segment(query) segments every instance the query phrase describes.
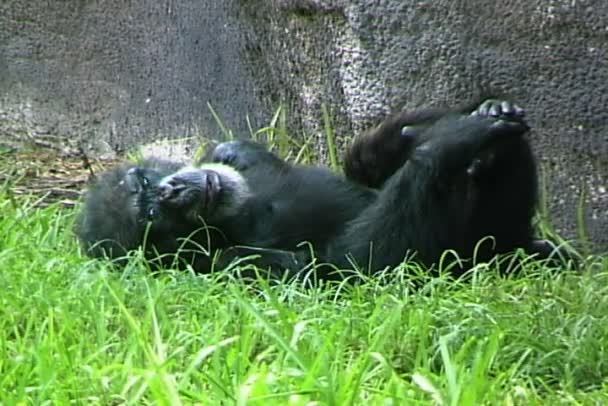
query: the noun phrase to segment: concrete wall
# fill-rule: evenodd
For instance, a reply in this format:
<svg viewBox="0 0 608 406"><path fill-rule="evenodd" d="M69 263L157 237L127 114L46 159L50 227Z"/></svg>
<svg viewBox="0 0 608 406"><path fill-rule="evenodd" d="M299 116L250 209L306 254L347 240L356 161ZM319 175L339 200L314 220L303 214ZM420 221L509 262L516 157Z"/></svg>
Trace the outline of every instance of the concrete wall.
<svg viewBox="0 0 608 406"><path fill-rule="evenodd" d="M242 63L246 31L236 18L234 2L226 1L97 1L31 1L9 0L0 5L0 130L7 141L27 134L40 138L65 135L72 144L82 139L84 146L107 152L120 150L164 137L176 138L199 134L211 137L218 136L219 130L206 103L211 104L227 125L236 132L248 132L246 119L249 114L254 126L261 125L262 105L254 90L254 82L246 66Z"/></svg>
<svg viewBox="0 0 608 406"><path fill-rule="evenodd" d="M313 0L143 1L125 3L116 0L47 2L7 0L0 5L0 133L5 143L26 138L43 140L61 135L64 142L84 144L106 153L166 137L175 138L196 134L217 137L220 132L207 107L209 101L236 134L248 134L247 115L255 127L266 124L275 109L283 104L295 134L317 134L319 150L324 148L321 107L325 103L332 112L340 143L345 141L396 109L458 102L487 87L508 93L527 109L529 120L534 129L533 142L543 169L553 224L569 238L576 237L578 197L586 190L585 222L598 249L608 249L608 2L601 0L506 0L498 3L480 0L353 0Z"/></svg>

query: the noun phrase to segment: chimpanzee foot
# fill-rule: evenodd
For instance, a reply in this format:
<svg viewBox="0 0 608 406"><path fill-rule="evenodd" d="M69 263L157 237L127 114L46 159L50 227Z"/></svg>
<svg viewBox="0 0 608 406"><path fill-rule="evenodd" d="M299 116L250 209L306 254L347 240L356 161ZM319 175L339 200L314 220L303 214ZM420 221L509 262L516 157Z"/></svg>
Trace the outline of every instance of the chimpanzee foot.
<svg viewBox="0 0 608 406"><path fill-rule="evenodd" d="M500 148L501 142L507 141L511 139L519 137L528 131L528 126L522 121L517 120L505 119L501 116L497 117L489 116L487 117L495 122L490 125L489 134L493 136L494 141L489 143L484 147L480 149L469 165L466 170L467 175L479 182L486 175L491 173L500 152ZM484 116L479 115L480 118Z"/></svg>
<svg viewBox="0 0 608 406"><path fill-rule="evenodd" d="M509 101L496 99L488 99L481 104L478 108L471 113L473 115L478 115L484 117L511 119L519 120L523 119L525 112L521 107Z"/></svg>

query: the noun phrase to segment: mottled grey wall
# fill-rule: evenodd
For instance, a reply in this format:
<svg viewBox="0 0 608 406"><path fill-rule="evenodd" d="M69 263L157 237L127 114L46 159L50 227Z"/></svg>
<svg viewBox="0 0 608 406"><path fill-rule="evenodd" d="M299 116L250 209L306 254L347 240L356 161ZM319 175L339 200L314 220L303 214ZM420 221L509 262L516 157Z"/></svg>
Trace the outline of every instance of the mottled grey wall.
<svg viewBox="0 0 608 406"><path fill-rule="evenodd" d="M102 150L119 150L163 137L182 137L194 134L216 135L219 131L206 104L211 104L228 126L237 132L248 132L246 117L250 115L253 126L263 125L260 119L263 110L253 87L253 81L241 61L246 30L235 18L235 3L230 1L164 0L121 1L117 0L93 1L39 1L5 0L0 3L0 132L6 141L26 134L40 138L66 134L72 142L81 137L89 145Z"/></svg>
<svg viewBox="0 0 608 406"><path fill-rule="evenodd" d="M527 108L530 123L534 127L533 142L546 176L552 222L568 237L575 237L578 198L583 190L588 190L585 220L598 247L608 250L608 58L608 2L601 0L352 0L320 0L134 1L28 1L6 0L0 4L0 137L0 142L27 137L40 140L64 134L72 144L80 139L103 151L120 149L165 137L174 138L192 134L216 136L219 131L206 107L209 101L233 130L241 135L248 132L245 117L249 114L254 127L266 124L273 111L282 104L295 131L316 134L323 150L321 104L329 106L340 141L345 141L395 109L456 102L486 88L507 92Z"/></svg>
<svg viewBox="0 0 608 406"><path fill-rule="evenodd" d="M257 32L258 55L252 63L264 63L280 87L270 86L277 100L288 100L296 125L318 132L321 116L321 103L328 103L337 115L337 130L345 138L358 133L392 110L435 104L449 104L478 93L480 89L492 89L511 95L528 110L529 121L534 128L533 141L547 181L548 201L552 223L569 238L576 237L578 201L582 190L587 190L585 221L598 248L608 249L608 4L603 0L505 0L501 1L473 0L365 0L351 1L329 0L285 0L269 1L242 1L251 25Z"/></svg>

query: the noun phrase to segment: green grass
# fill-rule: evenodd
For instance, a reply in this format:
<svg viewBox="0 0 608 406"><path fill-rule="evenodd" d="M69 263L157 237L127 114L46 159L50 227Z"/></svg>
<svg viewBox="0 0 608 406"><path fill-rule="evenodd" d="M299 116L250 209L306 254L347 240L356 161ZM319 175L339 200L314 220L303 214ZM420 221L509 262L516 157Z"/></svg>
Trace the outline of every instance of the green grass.
<svg viewBox="0 0 608 406"><path fill-rule="evenodd" d="M296 283L270 284L262 281L253 286L217 275L197 275L169 270L153 276L137 252L120 273L107 262L82 256L71 232L74 212L56 207L34 209L35 200L14 199L6 183L0 191L0 405L74 404L328 405L461 405L608 404L608 257L590 258L579 272L551 268L529 260L521 278L503 278L487 266L480 265L467 283L450 281L447 277L429 278L415 263L404 264L392 273L358 286L329 285L307 290ZM319 162L312 138L288 136L284 109L279 108L268 126L249 134L292 162L309 163ZM339 167L329 110L322 110L331 168ZM545 234L553 233L546 220L541 209L541 228ZM226 139L234 137L230 130L221 127Z"/></svg>
<svg viewBox="0 0 608 406"><path fill-rule="evenodd" d="M352 287L340 285L307 290L295 284L268 285L262 282L255 288L237 280L168 271L153 277L136 253L123 272L114 272L106 261L89 260L81 255L70 229L74 213L54 207L34 210L27 201L10 200L7 193L0 196L0 403L6 405L29 404L112 404L362 405L433 404L452 405L607 404L608 392L608 258L595 258L579 273L551 269L530 261L523 277L510 279L500 278L493 270L480 267L470 283L454 283L445 278L426 278L414 264L402 265L393 279ZM416 291L412 287L421 281L426 283Z"/></svg>

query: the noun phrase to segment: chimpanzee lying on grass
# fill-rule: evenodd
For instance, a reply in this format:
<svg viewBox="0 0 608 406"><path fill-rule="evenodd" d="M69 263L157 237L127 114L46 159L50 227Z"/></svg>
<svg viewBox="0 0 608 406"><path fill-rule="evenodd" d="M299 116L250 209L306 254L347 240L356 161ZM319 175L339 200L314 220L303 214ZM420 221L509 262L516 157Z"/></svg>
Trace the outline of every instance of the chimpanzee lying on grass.
<svg viewBox="0 0 608 406"><path fill-rule="evenodd" d="M509 102L490 99L452 110L431 109L391 116L375 129L357 139L345 157L346 178L319 167L291 165L270 152L262 145L249 141L237 141L220 144L213 152L209 162L196 167L181 167L174 163L157 160L119 167L104 174L90 187L83 210L77 219L76 232L89 255L118 258L145 243L147 256L164 264L177 258L200 272L210 272L215 254L220 249L219 266L224 266L236 257L258 254L257 265L272 268L273 276L280 277L287 269L298 270L308 258L309 248L301 244L308 241L319 261L336 265L317 268L316 278L339 279L345 275L334 270L358 267L369 273L397 265L410 255L427 265L435 265L445 250L453 250L461 257L482 260L520 248L546 257L554 250L549 242L534 239L532 223L537 197L537 177L535 160L525 136L528 131L521 108Z"/></svg>

